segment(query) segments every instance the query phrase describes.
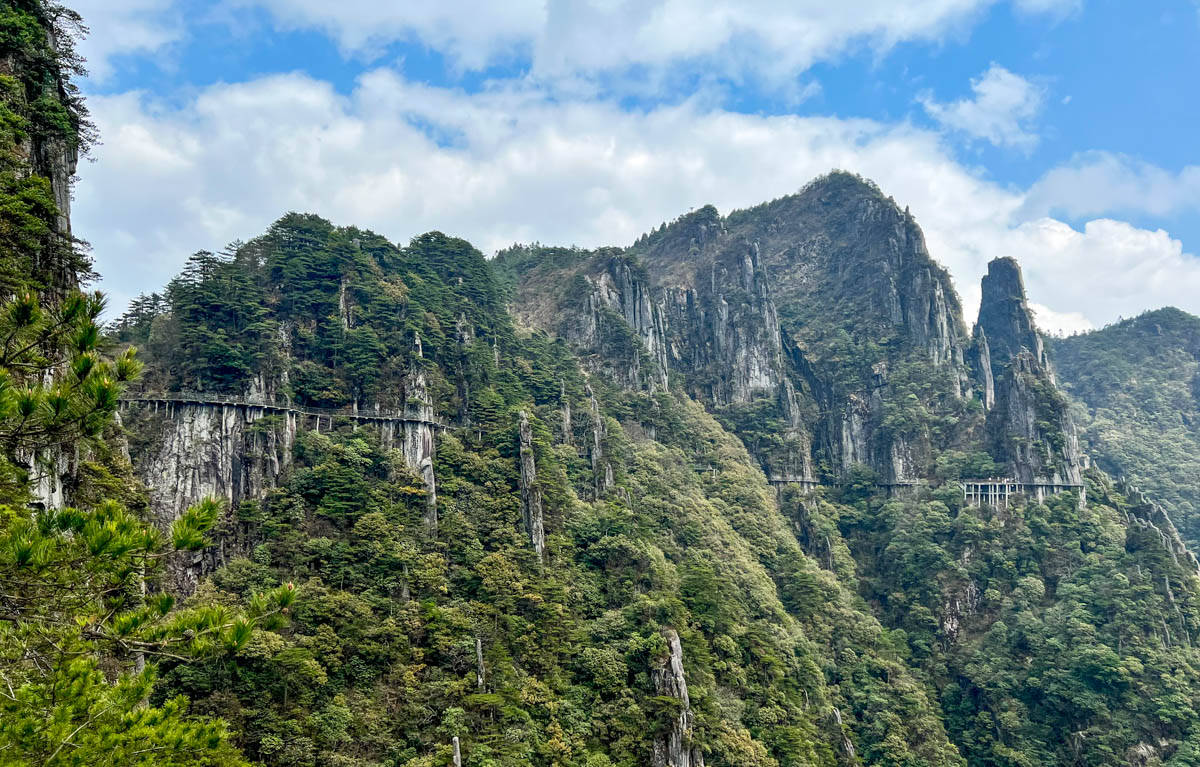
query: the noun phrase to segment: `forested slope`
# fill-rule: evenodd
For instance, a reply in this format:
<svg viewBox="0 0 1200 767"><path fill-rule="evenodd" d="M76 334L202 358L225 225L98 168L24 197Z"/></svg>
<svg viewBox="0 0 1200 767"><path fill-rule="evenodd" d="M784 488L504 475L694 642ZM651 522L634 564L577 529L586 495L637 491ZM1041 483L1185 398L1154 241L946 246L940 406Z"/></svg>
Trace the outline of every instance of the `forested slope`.
<svg viewBox="0 0 1200 767"><path fill-rule="evenodd" d="M1165 307L1090 333L1052 340L1051 346L1064 388L1082 405L1077 414L1094 458L1112 475L1126 475L1166 506L1191 547L1200 543L1200 318L1174 308Z"/></svg>
<svg viewBox="0 0 1200 767"><path fill-rule="evenodd" d="M288 213L253 241L194 256L163 292L141 298L102 334L102 297L80 295L91 265L69 231L69 172L91 133L72 83L75 16L54 4L22 0L2 9L4 166L0 169L0 329L7 338L0 366L0 762L23 765L336 765L360 767L553 766L1200 765L1200 577L1169 519L1152 504L1086 460L1050 360L1078 398L1135 421L1145 412L1190 427L1185 391L1151 380L1136 407L1125 399L1136 364L1120 381L1085 374L1092 349L1043 348L1015 260L990 264L979 319L969 329L950 278L927 250L918 223L869 181L837 171L786 197L725 216L705 206L623 247L588 251L519 245L490 261L466 241L434 231L401 244L309 214ZM1127 341L1170 371L1188 371L1189 319L1165 313L1151 325L1132 323ZM978 505L961 484L999 477L1007 490ZM1182 486L1161 485L1162 495L1182 505Z"/></svg>
<svg viewBox="0 0 1200 767"><path fill-rule="evenodd" d="M995 419L983 403L963 331L945 337L963 352L940 356L947 373L935 380L904 361L940 348L924 333L857 349L870 324L832 331L844 333L840 356L826 356L820 335L804 341L820 363L793 379L769 332L727 334L760 347L730 358L779 365L745 377L716 367L728 382L704 387L705 367L690 367L677 387L672 355L654 333L697 339L696 330L654 319L653 289L634 284L647 273L632 253L513 250L493 266L467 243L434 232L395 248L369 232L341 229L313 216L287 215L263 236L224 256L200 254L161 297L147 299L121 321L115 334L148 354L144 389L238 392L341 410L344 416L301 429L277 469L255 469L267 480L261 492L235 490L221 545L189 603L238 605L248 593L294 582L301 597L290 626L269 632L233 656L170 666L160 694L186 693L198 710L227 718L249 757L271 764L444 764L457 736L465 764L1190 764L1197 666L1190 641L1200 625L1194 562L1163 547L1161 530L1132 522L1132 507L1105 476L1092 470L1079 490L998 508L967 507L957 480L1077 459L1049 424L1042 455L991 439L1022 406L1059 419L1060 399L1028 349L997 353ZM919 484L897 487L878 469L808 443L813 482L775 482L770 461L796 444L762 450L764 423L787 416L789 404L752 389L792 383L801 423L812 434L831 427L804 420L835 400L838 385L824 385L820 369L850 364L842 380L853 407L855 375L879 385L866 406L882 414L874 428L892 434L920 435ZM437 433L431 482L419 474L419 459L355 418L379 405L429 407L450 425ZM197 423L139 405L128 410L131 445L151 445ZM547 335L536 317L581 310L583 332ZM162 476L152 449L133 450L142 477ZM285 435L278 417L256 418L257 433ZM504 302L520 305L525 326L513 326ZM271 464L275 455L240 453L250 463ZM999 295L1009 296L1012 277L1002 268ZM746 300L741 322L759 322ZM560 308L533 314L537 300Z"/></svg>

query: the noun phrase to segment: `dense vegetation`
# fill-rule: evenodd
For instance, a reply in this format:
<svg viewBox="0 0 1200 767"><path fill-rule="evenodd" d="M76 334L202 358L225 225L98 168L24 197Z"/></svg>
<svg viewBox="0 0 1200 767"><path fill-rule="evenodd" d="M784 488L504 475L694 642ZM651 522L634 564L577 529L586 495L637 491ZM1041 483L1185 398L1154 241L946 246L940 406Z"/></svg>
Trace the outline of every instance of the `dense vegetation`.
<svg viewBox="0 0 1200 767"><path fill-rule="evenodd" d="M561 343L515 332L498 306L500 291L477 250L437 233L418 238L406 248L346 249L341 243L379 241L368 233L336 229L313 217L287 216L264 237L220 260L203 253L168 290L163 314L150 319L129 314L119 326L166 359L158 371L177 370L163 385L207 385L197 350L228 360L235 345L288 366L290 382L320 379L346 394L318 401L347 405L358 391L363 407L401 387L352 387L339 353L349 330L385 340L376 370L412 356L413 339L420 336L437 409L472 425L438 439L438 534L431 536L424 521L425 489L397 453L383 450L375 433L346 423L332 433L302 434L287 478L266 497L243 503L231 521L244 552L215 573L193 599L235 605L249 593L294 580L305 597L288 628L258 639L235 657L179 666L165 677L168 694L185 693L203 710L231 718L247 755L269 764L441 764L453 736L461 736L469 764L648 764L653 736L677 716L679 703L656 693L650 674L667 649L662 630L671 626L682 636L698 740L715 764L837 764L848 758L847 746L893 763L960 764L926 692L898 660L892 642L850 590L804 555L745 450L698 407L678 394L630 395L593 378L601 421L593 420L581 370ZM522 526L516 455L516 425L521 408L533 412L538 482L546 505L547 563L539 564ZM298 272L292 259L355 271L360 285L346 301L326 274L291 284L311 301L295 316L277 281ZM615 484L606 490L591 461L596 429ZM254 329L213 342L230 316L261 317ZM324 336L295 329L299 318L323 317ZM630 436L621 423L656 431L656 440ZM564 434L563 395L577 414ZM310 390L294 384L288 395L312 402ZM227 379L231 389L252 383L245 375ZM214 287L258 284L256 293ZM218 303L196 311L194 302L219 296ZM271 343L289 337L287 358ZM394 382L412 378L397 362ZM176 329L182 315L196 327Z"/></svg>
<svg viewBox="0 0 1200 767"><path fill-rule="evenodd" d="M467 764L644 764L652 742L678 715L679 702L657 693L650 673L666 652L664 629L682 636L696 739L710 764L1167 764L1191 764L1197 723L1196 656L1189 643L1200 628L1195 574L1170 559L1153 533L1125 525L1122 499L1100 474L1091 475L1087 510L1070 495L999 511L964 507L954 480L996 471L986 453L940 453L934 486L910 498L887 499L867 472L839 490L774 497L744 446L689 398L677 392L635 393L583 375L568 349L538 333L517 333L498 306L506 272L494 279L478 252L462 241L429 234L398 250L365 233L293 214L223 258L200 254L149 317L126 316L120 330L166 360L147 377L164 386L211 386L199 350L223 360L256 350L245 371L224 379L229 391L255 386L253 370L288 370L289 395L307 401L366 407L405 388L415 339L421 337L435 407L467 427L438 438L438 533L432 536L423 520L426 489L397 452L383 449L375 432L347 420L331 432L302 434L278 489L244 503L224 525L238 551L191 599L234 607L256 591L295 581L305 597L289 626L261 634L237 654L170 668L158 695L185 694L199 710L227 717L245 754L266 764L445 764L451 738L460 737ZM538 483L546 503L547 557L539 564L521 520L516 427L520 409L533 413ZM343 361L349 330L380 340L376 369L391 371L393 386L356 385ZM599 482L590 447L598 424L613 485ZM596 391L602 424L594 423L584 384ZM307 297L300 313L278 283ZM325 266L305 279L291 261ZM305 381L339 394L317 399ZM575 415L564 431L563 398Z"/></svg>
<svg viewBox="0 0 1200 767"><path fill-rule="evenodd" d="M903 637L906 657L938 691L945 725L970 765L1117 764L1158 764L1151 755L1156 737L1181 745L1170 764L1194 764L1197 757L1196 687L1200 671L1191 645L1200 620L1194 572L1176 565L1151 531L1128 530L1119 509L1122 501L1099 474L1089 476L1090 504L1082 511L1071 494L1007 509L961 508L961 496L949 489L912 500L861 499L824 509L820 519L834 523L857 561L860 588L895 635Z"/></svg>
<svg viewBox="0 0 1200 767"><path fill-rule="evenodd" d="M1091 333L1051 340L1051 348L1063 387L1079 405L1074 411L1093 456L1104 469L1114 476L1126 476L1167 508L1191 548L1200 547L1200 319L1172 307L1144 314Z"/></svg>
<svg viewBox="0 0 1200 767"><path fill-rule="evenodd" d="M213 502L200 504L173 522L167 536L146 523L144 493L134 480L111 426L122 388L139 374L140 366L132 350L111 359L99 325L104 297L77 291L91 274L87 259L64 225L53 183L91 139L89 122L70 77L83 71L73 48L79 17L53 3L17 1L0 8L0 287L0 587L0 760L7 765L55 767L70 765L242 765L222 721L191 716L186 700L177 697L147 706L161 657L181 661L211 653L230 653L245 645L258 626L278 625L295 595L289 586L252 597L244 611L206 605L180 611L169 593L154 593L161 562L175 550L201 549L221 509ZM75 506L62 508L52 500L69 494Z"/></svg>
<svg viewBox="0 0 1200 767"><path fill-rule="evenodd" d="M91 134L69 78L79 67L68 34L79 18L53 4L20 0L0 9L0 41L12 66L3 115L9 163L0 167L0 297L0 763L19 765L337 765L347 767L442 767L459 739L465 766L614 767L653 764L673 737L717 766L1200 766L1200 577L1097 469L1087 473L1088 506L1070 492L1039 502L1018 496L1005 508L965 507L957 480L997 474L996 456L985 451L982 407L944 367L921 365L921 342L893 318L877 322L851 286L869 270L841 243L846 269L810 282L838 306L790 304L781 321L821 373L803 381L805 417L864 382L880 393L879 428L921 447L927 483L890 494L864 464L819 489L768 486L761 459L795 450L776 401L702 403L705 367L663 389L631 380L658 364L620 314L602 311L598 346L589 350L514 323L506 305L523 279L566 299L586 300L592 285L579 272L556 284L548 271L598 264L636 274L679 236L687 254L720 224L708 207L645 238L629 252L516 247L492 264L467 242L434 232L398 247L372 233L290 213L253 241L194 256L162 293L139 298L104 337L98 325L102 298L77 294L88 264L61 224L47 153L84 150ZM165 519L133 476L170 425L171 413L132 405L118 427L113 418L125 387L249 396L350 412L427 407L451 423L437 435L435 525L430 524L430 487L407 452L370 421L328 415L322 428L300 423L271 482L230 508L208 499ZM1056 347L1063 375L1090 409L1089 434L1111 468L1125 467L1187 512L1188 490L1138 445L1154 443L1135 421L1191 429L1195 400L1195 320L1170 311L1118 326L1121 350L1100 333ZM872 217L919 246L919 231L869 186ZM177 564L213 563L192 594L174 594L166 571ZM1045 378L1032 377L1038 420L1058 421L1061 400ZM836 196L863 185L840 175L829 188L830 232L849 224ZM249 424L250 438L268 443L288 428L278 410ZM545 515L545 553L534 551L529 497ZM673 662L683 665L688 697L661 681ZM1127 457L1103 439L1113 431L1136 435ZM762 298L751 286L736 293L735 316ZM759 225L751 211L730 220L748 231ZM940 308L961 324L952 296ZM913 272L912 285L944 274ZM267 461L263 450L237 460Z"/></svg>
<svg viewBox="0 0 1200 767"><path fill-rule="evenodd" d="M7 0L0 9L0 219L0 292L9 295L23 289L68 289L91 276L90 262L81 246L63 228L57 199L68 199L67 184L77 158L86 152L96 137L88 113L72 77L84 73L82 59L75 53L75 42L84 30L78 14L56 3L39 0ZM56 176L60 189L52 187Z"/></svg>

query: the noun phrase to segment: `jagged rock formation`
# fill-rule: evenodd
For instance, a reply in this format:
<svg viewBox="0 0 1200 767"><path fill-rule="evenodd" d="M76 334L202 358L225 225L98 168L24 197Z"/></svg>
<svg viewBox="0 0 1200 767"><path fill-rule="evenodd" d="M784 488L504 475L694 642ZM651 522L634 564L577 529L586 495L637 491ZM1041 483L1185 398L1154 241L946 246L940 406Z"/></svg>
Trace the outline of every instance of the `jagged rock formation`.
<svg viewBox="0 0 1200 767"><path fill-rule="evenodd" d="M156 430L157 436L138 448L136 470L150 492L152 510L162 526L168 526L189 506L206 497L222 498L232 506L248 497L257 497L270 488L291 459L299 418L292 413L272 417L262 407L221 404L164 403L161 407L132 404L126 414L131 427L146 433Z"/></svg>
<svg viewBox="0 0 1200 767"><path fill-rule="evenodd" d="M869 183L837 172L808 186L799 194L725 217L708 205L646 236L620 255L609 251L548 259L519 275L513 310L530 325L541 326L571 341L586 359L604 360L598 371L618 358L629 362L612 377L626 385L639 385L649 365L670 370L681 386L744 434L769 475L778 481L814 482L820 461L830 476L841 476L855 463L873 466L886 483L911 479L923 473L932 447L927 428L903 434L884 424L891 366L911 359L945 372L950 398L962 397L967 380L965 332L959 303L945 271L931 260L916 222ZM837 336L871 359L861 374L850 373L840 359L847 351L829 344ZM625 353L613 356L615 319L625 319ZM524 253L501 254L500 263L530 256ZM561 285L586 285L585 295ZM888 338L888 349L869 346Z"/></svg>
<svg viewBox="0 0 1200 767"><path fill-rule="evenodd" d="M224 500L231 511L245 500L259 498L276 483L291 463L297 434L302 429L321 430L323 417L326 429L331 428L334 416L306 416L298 411L256 404L251 396L245 403L155 402L127 402L124 406L129 428L136 441L134 472L148 489L151 511L159 527L167 529L188 507L209 496ZM436 527L436 491L433 472L435 427L428 408L420 409L412 420L362 416L363 422L377 429L382 447L399 449L407 466L420 474L426 486L432 518L426 522ZM190 593L200 577L242 551L225 538L216 546L171 561L173 588L182 593Z"/></svg>
<svg viewBox="0 0 1200 767"><path fill-rule="evenodd" d="M413 408L417 416L416 421L392 422L385 426L384 444L390 447L395 444L398 429L403 435L403 441L400 445L406 464L418 472L427 490L425 521L426 527L430 532L436 535L438 523L436 484L434 469L435 435L432 423L436 420L426 376L420 362L424 356L420 335L416 334L414 342L413 359L404 382L402 397L406 409Z"/></svg>
<svg viewBox="0 0 1200 767"><path fill-rule="evenodd" d="M596 497L600 497L613 484L613 476L611 464L604 458L604 442L606 429L604 419L601 413L599 403L589 383L585 388L589 402L591 422L591 443L589 447L589 454Z"/></svg>
<svg viewBox="0 0 1200 767"><path fill-rule="evenodd" d="M990 347L986 334L981 325L977 324L974 329L972 343L967 352L967 360L972 374L978 386L985 410L991 410L995 403L995 378L992 365Z"/></svg>
<svg viewBox="0 0 1200 767"><path fill-rule="evenodd" d="M1020 267L1014 258L1006 257L992 260L988 265L988 272L982 279L982 297L977 324L978 333L989 352L993 377L999 377L1010 361L1024 351L1029 353L1036 364L1049 371L1043 340L1035 325L1027 299Z"/></svg>
<svg viewBox="0 0 1200 767"><path fill-rule="evenodd" d="M532 432L527 412L522 410L519 415L519 462L520 466L519 483L523 517L527 533L540 562L544 559L545 537L544 519L541 490L537 478Z"/></svg>
<svg viewBox="0 0 1200 767"><path fill-rule="evenodd" d="M657 659L651 669L653 684L658 695L675 699L679 706L679 713L667 731L655 739L652 762L653 767L704 767L704 756L692 740L693 717L684 668L683 650L678 633L672 628L667 628L662 633L668 644L669 654L664 658Z"/></svg>
<svg viewBox="0 0 1200 767"><path fill-rule="evenodd" d="M1188 549L1173 521L1162 506L1149 499L1141 490L1122 479L1116 485L1132 505L1126 512L1127 521L1150 531L1157 535L1163 547L1169 554L1175 563L1200 576L1200 561L1193 552Z"/></svg>
<svg viewBox="0 0 1200 767"><path fill-rule="evenodd" d="M1007 465L1011 477L1021 484L1054 488L1083 487L1082 470L1085 460L1080 447L1076 428L1063 397L1056 387L1041 335L1037 330L1026 296L1020 268L1013 258L999 258L992 261L982 282L982 299L971 356L977 384L985 393L985 402L988 406L987 431L989 448L997 460ZM994 393L992 399L986 396L988 389Z"/></svg>
<svg viewBox="0 0 1200 767"><path fill-rule="evenodd" d="M1053 386L1044 367L1040 366L1031 352L1022 351L1009 362L998 382L995 405L989 413L987 426L993 455L1008 463L1011 475L1024 484L1083 485L1081 472L1083 460L1075 427L1068 412L1064 398Z"/></svg>
<svg viewBox="0 0 1200 767"><path fill-rule="evenodd" d="M564 323L564 335L579 346L598 350L603 369L615 380L630 388L638 389L645 388L651 392L666 390L668 386L667 351L662 314L659 308L651 303L645 277L634 272L636 265L618 255L607 260L603 270L594 277L584 277L590 287L583 322L578 324L570 321ZM623 335L631 328L641 343L633 343Z"/></svg>
<svg viewBox="0 0 1200 767"><path fill-rule="evenodd" d="M308 579L316 606L272 642L304 658L382 730L354 758L387 759L403 744L405 764L453 760L453 735L468 758L515 765L569 760L693 767L705 764L922 764L957 767L1011 753L1027 764L1095 763L1150 739L1175 754L1196 729L1188 722L1168 724L1126 690L1162 691L1165 668L1193 679L1189 644L1200 614L1194 564L1173 547L1168 520L1126 505L1097 472L1087 476L1107 497L1080 512L1042 495L1075 486L1083 461L1036 337L1017 275L999 266L988 290L1014 299L979 323L970 346L947 275L930 260L915 222L870 185L843 174L818 181L798 195L723 218L706 207L622 250L516 249L489 265L470 247L435 233L401 251L305 217L287 217L242 261L195 285L253 283L263 274L303 272L305 279L241 299L256 330L229 342L229 355L256 365L215 373L197 364L190 380L217 379L251 398L289 396L357 413L318 436L299 436L293 473L245 508L245 524L211 551L254 543L211 578L222 599L267 578ZM337 699L271 701L254 678L237 690L243 731L278 733L279 715L305 714L286 726L305 733L348 716ZM437 447L441 498L433 496L433 433L373 434L360 420L390 403L455 415ZM1010 506L957 497L956 480L995 469L984 448L1007 465L1008 484L1033 489ZM300 746L258 753L270 764L332 761L347 752L318 733ZM209 289L175 297L171 310L207 332ZM170 682L220 711L224 693L198 671ZM429 506L411 481L396 483L396 443L429 480ZM247 425L203 424L219 440L223 430L266 440L272 424L263 417ZM157 438L139 431L134 457L151 455ZM546 518L555 525L553 561L545 559ZM167 349L163 369L184 368L190 360ZM230 461L262 462L266 444ZM189 466L177 465L155 481L167 485ZM200 447L222 460L238 446ZM212 336L198 331L187 348L205 348ZM268 481L267 470L223 485ZM1067 745L1045 733L1086 733ZM668 625L687 627L687 659L678 633Z"/></svg>

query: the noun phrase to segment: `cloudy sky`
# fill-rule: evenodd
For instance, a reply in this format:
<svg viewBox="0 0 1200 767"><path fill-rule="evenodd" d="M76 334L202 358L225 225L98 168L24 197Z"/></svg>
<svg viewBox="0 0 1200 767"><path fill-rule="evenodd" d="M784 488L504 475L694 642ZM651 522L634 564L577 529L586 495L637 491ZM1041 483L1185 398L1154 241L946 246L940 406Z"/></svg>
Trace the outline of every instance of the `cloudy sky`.
<svg viewBox="0 0 1200 767"><path fill-rule="evenodd" d="M139 293L161 289L192 252L255 236L286 211L299 210L375 230L400 243L432 228L468 238L487 254L516 241L592 246L629 244L643 231L708 202L725 212L789 193L834 167L871 176L923 225L933 256L950 268L971 313L987 260L1003 254L1020 259L1043 326L1069 333L1169 304L1200 313L1200 98L1200 7L1195 0L841 0L177 0L74 0L92 30L83 47L93 73L83 85L104 142L81 167L74 212L76 233L88 240L115 310Z"/></svg>

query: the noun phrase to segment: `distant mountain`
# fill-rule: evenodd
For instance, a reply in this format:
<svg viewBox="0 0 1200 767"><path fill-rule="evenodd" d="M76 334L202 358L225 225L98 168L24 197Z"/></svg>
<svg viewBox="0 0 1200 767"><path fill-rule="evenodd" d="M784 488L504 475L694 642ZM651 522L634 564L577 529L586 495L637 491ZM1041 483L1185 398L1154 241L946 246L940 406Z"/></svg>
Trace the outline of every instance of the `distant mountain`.
<svg viewBox="0 0 1200 767"><path fill-rule="evenodd" d="M1191 547L1200 549L1200 318L1174 308L1164 308L1092 332L1049 341L1062 387L1082 405L1076 413L1093 458L1112 476L1126 476L1165 505Z"/></svg>

